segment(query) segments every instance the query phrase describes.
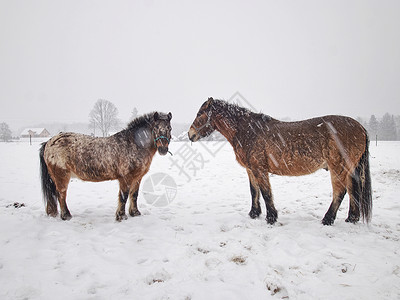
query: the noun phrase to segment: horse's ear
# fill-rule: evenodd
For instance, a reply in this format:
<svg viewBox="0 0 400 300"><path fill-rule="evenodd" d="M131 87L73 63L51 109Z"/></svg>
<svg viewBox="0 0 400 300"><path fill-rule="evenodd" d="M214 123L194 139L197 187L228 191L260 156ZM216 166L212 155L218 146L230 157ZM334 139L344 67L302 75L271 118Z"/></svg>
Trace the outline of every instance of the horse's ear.
<svg viewBox="0 0 400 300"><path fill-rule="evenodd" d="M154 116L154 120L156 121L159 119L159 115L158 112L155 112L153 118Z"/></svg>
<svg viewBox="0 0 400 300"><path fill-rule="evenodd" d="M209 97L207 101L206 100L204 109L207 109L214 100L212 97Z"/></svg>
<svg viewBox="0 0 400 300"><path fill-rule="evenodd" d="M168 116L168 117L169 122L172 118L172 114L170 111L167 116Z"/></svg>

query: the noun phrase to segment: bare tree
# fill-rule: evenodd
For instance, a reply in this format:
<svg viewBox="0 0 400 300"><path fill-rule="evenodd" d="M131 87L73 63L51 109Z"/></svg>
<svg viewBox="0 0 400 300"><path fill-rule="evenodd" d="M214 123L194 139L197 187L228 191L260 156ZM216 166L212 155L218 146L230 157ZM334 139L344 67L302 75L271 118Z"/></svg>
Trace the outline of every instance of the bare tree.
<svg viewBox="0 0 400 300"><path fill-rule="evenodd" d="M3 123L0 124L0 139L5 142L9 141L12 137L12 133L10 129L8 124L3 122Z"/></svg>
<svg viewBox="0 0 400 300"><path fill-rule="evenodd" d="M103 138L109 135L110 130L116 128L119 122L117 117L118 113L118 109L116 108L114 104L107 100L99 99L95 104L92 110L89 115L91 124L94 128L98 128L102 132Z"/></svg>

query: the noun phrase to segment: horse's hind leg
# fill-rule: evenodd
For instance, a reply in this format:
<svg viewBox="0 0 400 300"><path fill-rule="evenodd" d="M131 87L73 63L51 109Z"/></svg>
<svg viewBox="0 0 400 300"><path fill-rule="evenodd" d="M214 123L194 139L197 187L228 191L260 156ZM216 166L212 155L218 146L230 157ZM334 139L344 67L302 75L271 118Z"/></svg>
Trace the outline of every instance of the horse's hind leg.
<svg viewBox="0 0 400 300"><path fill-rule="evenodd" d="M352 181L353 181L353 177L349 173L347 180L347 188L350 202L349 207L348 218L344 221L349 222L354 224L358 222L360 218L360 212L359 201L357 201L359 195L357 195L353 188Z"/></svg>
<svg viewBox="0 0 400 300"><path fill-rule="evenodd" d="M329 167L330 172L331 176L331 180L333 191L333 199L331 204L322 221L323 225L331 225L333 224L337 214L337 212L344 197L346 193L346 177L347 173L344 168L337 168Z"/></svg>
<svg viewBox="0 0 400 300"><path fill-rule="evenodd" d="M140 211L138 209L137 205L137 201L140 183L141 181L141 177L140 179L134 180L131 186L130 193L130 198L129 215L133 217L141 215Z"/></svg>
<svg viewBox="0 0 400 300"><path fill-rule="evenodd" d="M60 215L61 219L66 220L70 220L72 217L66 203L67 190L71 176L69 172L67 170L53 166L50 170L51 170L52 176L55 180L54 181L56 187L58 199L60 206Z"/></svg>
<svg viewBox="0 0 400 300"><path fill-rule="evenodd" d="M260 188L256 179L252 171L248 169L247 168L247 172L249 177L250 188L252 199L252 204L251 209L249 213L249 216L253 219L258 217L261 213L261 208L259 200L260 196Z"/></svg>
<svg viewBox="0 0 400 300"><path fill-rule="evenodd" d="M120 188L118 198L118 207L116 213L116 221L121 221L127 219L127 217L125 211L125 207L129 194L129 189L127 185L122 181L124 180L120 180Z"/></svg>
<svg viewBox="0 0 400 300"><path fill-rule="evenodd" d="M62 220L70 220L72 217L66 203L66 201L67 187L60 192L59 193L59 198L61 214L60 215Z"/></svg>

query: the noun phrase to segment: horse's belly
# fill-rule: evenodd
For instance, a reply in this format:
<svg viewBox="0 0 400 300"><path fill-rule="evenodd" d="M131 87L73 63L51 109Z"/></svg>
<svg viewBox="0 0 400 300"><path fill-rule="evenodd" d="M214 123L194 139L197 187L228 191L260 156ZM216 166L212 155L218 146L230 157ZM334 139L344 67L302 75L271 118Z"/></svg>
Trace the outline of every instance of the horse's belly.
<svg viewBox="0 0 400 300"><path fill-rule="evenodd" d="M74 173L70 174L72 175L71 178L77 178L83 181L96 182L100 182L105 181L114 180L118 177L114 176L87 176L87 174L78 175Z"/></svg>
<svg viewBox="0 0 400 300"><path fill-rule="evenodd" d="M99 182L109 180L111 179L97 178L93 176L87 176L87 174L79 174L79 175L73 172L71 172L71 179L75 178L84 181L95 182Z"/></svg>
<svg viewBox="0 0 400 300"><path fill-rule="evenodd" d="M302 158L293 159L289 158L275 159L276 160L270 159L272 161L269 165L269 171L274 174L288 176L298 176L305 175L313 173L322 168L326 168L327 166L326 161L319 159L304 157Z"/></svg>

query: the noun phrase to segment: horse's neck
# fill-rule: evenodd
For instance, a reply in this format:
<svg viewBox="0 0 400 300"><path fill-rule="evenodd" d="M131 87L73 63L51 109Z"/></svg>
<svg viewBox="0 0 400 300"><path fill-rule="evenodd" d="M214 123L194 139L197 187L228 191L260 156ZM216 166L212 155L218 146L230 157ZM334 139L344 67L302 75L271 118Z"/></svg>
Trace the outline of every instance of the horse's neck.
<svg viewBox="0 0 400 300"><path fill-rule="evenodd" d="M215 129L221 133L232 145L233 141L233 140L237 133L237 123L235 119L231 116L221 115L215 123Z"/></svg>
<svg viewBox="0 0 400 300"><path fill-rule="evenodd" d="M157 149L154 142L152 127L149 125L150 126L146 126L125 131L124 134L128 140L134 141L136 145L140 148L149 150L152 155L154 155ZM130 150L135 151L133 147L132 149Z"/></svg>
<svg viewBox="0 0 400 300"><path fill-rule="evenodd" d="M247 115L233 116L229 114L225 115L221 115L219 119L216 122L215 129L221 133L230 143L234 148L237 143L245 142L242 140L247 138L249 134L249 128L253 128L255 129L261 127L260 122L264 121L254 121L251 114L246 116Z"/></svg>

